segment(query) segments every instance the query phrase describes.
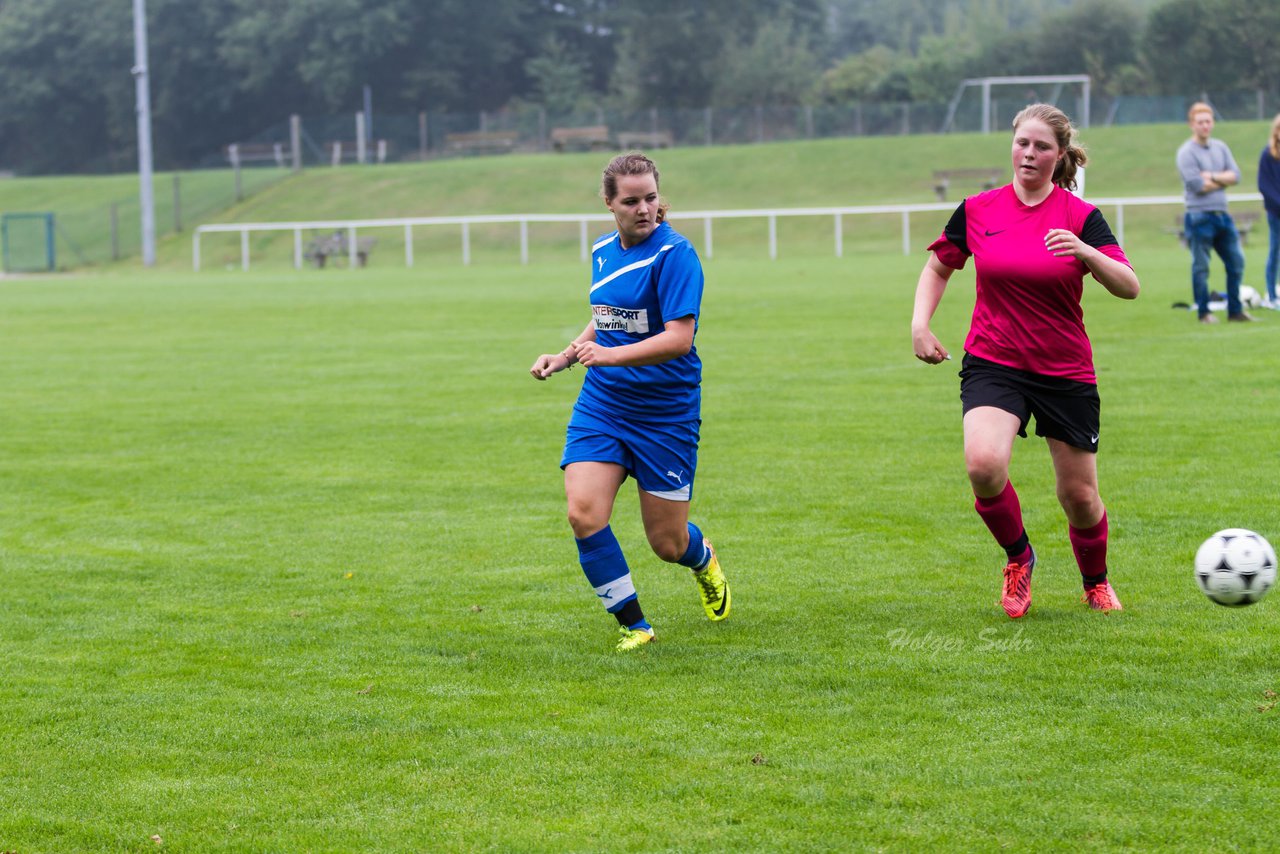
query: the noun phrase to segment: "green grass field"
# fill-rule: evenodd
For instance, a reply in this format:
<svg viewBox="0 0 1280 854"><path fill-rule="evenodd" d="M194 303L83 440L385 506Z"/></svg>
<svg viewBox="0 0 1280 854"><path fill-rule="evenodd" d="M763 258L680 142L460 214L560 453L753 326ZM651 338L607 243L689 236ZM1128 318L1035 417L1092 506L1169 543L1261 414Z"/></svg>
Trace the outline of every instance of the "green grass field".
<svg viewBox="0 0 1280 854"><path fill-rule="evenodd" d="M996 606L1002 560L973 511L961 460L957 363L930 368L912 359L907 321L922 255L788 256L773 264L725 250L710 262L699 348L705 363L703 440L693 516L715 541L735 590L732 619L709 624L685 571L659 562L645 547L632 488L625 488L613 521L661 641L633 657L613 655L614 628L580 576L556 466L580 371L534 383L527 366L582 327L585 271L578 263L427 265L411 270L121 275L11 279L0 283L0 575L0 686L0 851L158 851L1107 849L1260 850L1273 846L1280 794L1271 759L1280 733L1275 643L1279 598L1243 610L1215 607L1195 589L1190 566L1199 541L1221 527L1246 526L1280 542L1276 495L1280 313L1246 326L1203 327L1168 304L1187 297L1187 258L1166 235L1130 246L1145 292L1131 304L1092 287L1085 301L1104 399L1100 473L1112 526L1111 575L1127 610L1107 617L1085 609L1042 442L1019 442L1012 469L1040 562L1032 613L1014 624ZM955 276L934 328L958 352L972 304L972 274Z"/></svg>

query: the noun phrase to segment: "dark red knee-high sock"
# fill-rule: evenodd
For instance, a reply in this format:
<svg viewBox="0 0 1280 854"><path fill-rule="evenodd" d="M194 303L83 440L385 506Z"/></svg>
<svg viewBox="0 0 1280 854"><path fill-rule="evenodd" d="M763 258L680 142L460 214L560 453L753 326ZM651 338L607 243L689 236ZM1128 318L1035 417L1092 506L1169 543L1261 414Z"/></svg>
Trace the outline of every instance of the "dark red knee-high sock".
<svg viewBox="0 0 1280 854"><path fill-rule="evenodd" d="M1007 481L1004 490L996 497L986 498L975 495L975 509L999 544L1006 552L1010 559L1025 564L1030 558L1030 548L1028 539L1024 528L1019 500L1011 481Z"/></svg>
<svg viewBox="0 0 1280 854"><path fill-rule="evenodd" d="M1076 560L1086 586L1092 587L1107 580L1107 567L1106 560L1108 533L1108 521L1105 509L1100 521L1091 527L1082 529L1069 525L1069 537Z"/></svg>

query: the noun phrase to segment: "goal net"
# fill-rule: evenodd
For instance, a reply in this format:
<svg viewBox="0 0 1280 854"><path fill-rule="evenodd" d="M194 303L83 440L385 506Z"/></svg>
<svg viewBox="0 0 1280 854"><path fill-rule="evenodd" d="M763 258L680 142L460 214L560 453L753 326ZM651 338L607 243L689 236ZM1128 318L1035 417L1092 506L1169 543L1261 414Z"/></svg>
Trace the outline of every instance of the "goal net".
<svg viewBox="0 0 1280 854"><path fill-rule="evenodd" d="M1091 79L1089 75L1036 75L1021 76L973 78L962 81L951 101L941 132L962 131L989 133L998 128L1003 129L1023 107L1033 103L1048 103L1057 106L1069 115L1078 128L1088 128L1090 123Z"/></svg>

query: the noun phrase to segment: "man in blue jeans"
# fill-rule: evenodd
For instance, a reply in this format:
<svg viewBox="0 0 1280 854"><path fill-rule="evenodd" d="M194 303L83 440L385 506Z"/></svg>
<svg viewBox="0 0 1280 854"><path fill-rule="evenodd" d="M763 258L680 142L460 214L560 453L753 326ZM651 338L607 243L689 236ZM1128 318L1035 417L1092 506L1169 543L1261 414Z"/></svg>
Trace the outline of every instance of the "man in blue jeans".
<svg viewBox="0 0 1280 854"><path fill-rule="evenodd" d="M1185 189L1186 208L1184 230L1192 256L1192 286L1200 322L1216 323L1218 318L1210 312L1208 279L1210 250L1215 250L1225 263L1228 320L1247 322L1255 319L1243 309L1240 299L1240 287L1245 265L1237 229L1227 209L1226 188L1240 182L1240 171L1227 144L1211 137L1214 126L1213 107L1199 101L1189 108L1188 117L1193 136L1178 148L1176 161Z"/></svg>

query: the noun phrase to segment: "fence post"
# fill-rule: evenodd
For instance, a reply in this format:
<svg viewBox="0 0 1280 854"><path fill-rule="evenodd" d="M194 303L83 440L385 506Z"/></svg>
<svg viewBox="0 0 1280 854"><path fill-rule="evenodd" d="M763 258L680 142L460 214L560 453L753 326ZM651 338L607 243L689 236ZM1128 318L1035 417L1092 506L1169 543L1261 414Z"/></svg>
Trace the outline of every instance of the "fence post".
<svg viewBox="0 0 1280 854"><path fill-rule="evenodd" d="M777 256L777 216L771 213L768 217L769 253L771 260L776 260Z"/></svg>
<svg viewBox="0 0 1280 854"><path fill-rule="evenodd" d="M471 262L471 251L470 242L469 223L463 222L461 228L462 254L462 259L464 266L469 266Z"/></svg>
<svg viewBox="0 0 1280 854"><path fill-rule="evenodd" d="M249 267L249 234L247 229L240 230L241 242L241 265L242 271L248 271Z"/></svg>
<svg viewBox="0 0 1280 854"><path fill-rule="evenodd" d="M405 253L406 267L413 267L413 239L412 224L406 223L404 227Z"/></svg>
<svg viewBox="0 0 1280 854"><path fill-rule="evenodd" d="M355 115L356 139L356 159L358 164L364 165L367 161L367 149L365 129L365 116L363 112L357 112Z"/></svg>
<svg viewBox="0 0 1280 854"><path fill-rule="evenodd" d="M44 215L45 224L46 266L49 271L54 271L56 267L55 219L55 214L51 212Z"/></svg>
<svg viewBox="0 0 1280 854"><path fill-rule="evenodd" d="M111 203L109 212L112 255L112 260L120 260L119 229L118 203Z"/></svg>
<svg viewBox="0 0 1280 854"><path fill-rule="evenodd" d="M526 266L529 260L528 241L528 221L522 219L520 222L520 249L521 263Z"/></svg>
<svg viewBox="0 0 1280 854"><path fill-rule="evenodd" d="M843 257L843 237L842 214L836 213L834 217L835 245L835 255L838 259Z"/></svg>
<svg viewBox="0 0 1280 854"><path fill-rule="evenodd" d="M178 173L174 173L173 178L173 210L174 232L182 232L181 206L180 177Z"/></svg>
<svg viewBox="0 0 1280 854"><path fill-rule="evenodd" d="M301 171L301 119L299 114L291 114L290 119L291 171L296 172Z"/></svg>
<svg viewBox="0 0 1280 854"><path fill-rule="evenodd" d="M241 175L241 164L239 146L236 142L228 146L228 156L232 166L234 175L235 197L237 202L242 201L243 197Z"/></svg>
<svg viewBox="0 0 1280 854"><path fill-rule="evenodd" d="M296 227L293 231L294 265L295 269L301 269L302 265L302 252L301 229Z"/></svg>
<svg viewBox="0 0 1280 854"><path fill-rule="evenodd" d="M709 216L704 219L704 240L706 257L709 259L713 257L712 217Z"/></svg>

